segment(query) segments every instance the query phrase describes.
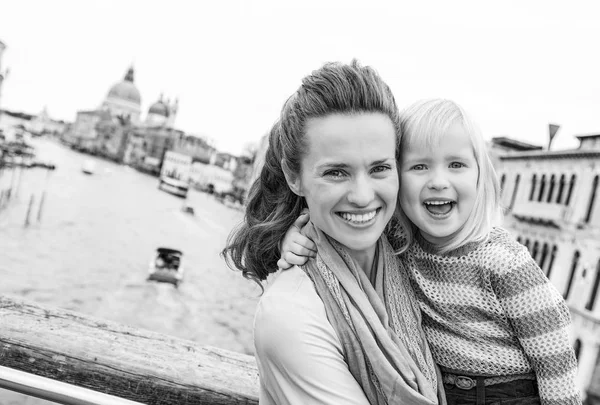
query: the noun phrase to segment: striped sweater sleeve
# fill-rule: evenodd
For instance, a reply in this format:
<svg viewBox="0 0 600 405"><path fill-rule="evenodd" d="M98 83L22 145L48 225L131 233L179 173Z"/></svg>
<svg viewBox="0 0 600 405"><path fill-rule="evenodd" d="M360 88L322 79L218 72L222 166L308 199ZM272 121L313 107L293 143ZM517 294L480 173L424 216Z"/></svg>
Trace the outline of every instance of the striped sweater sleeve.
<svg viewBox="0 0 600 405"><path fill-rule="evenodd" d="M526 248L507 236L504 247L509 250L511 259L493 273L492 280L493 288L506 315L535 372L538 383L542 405L581 405L581 398L575 382L577 370L577 362L569 339L570 315L568 307L558 291L549 281Z"/></svg>

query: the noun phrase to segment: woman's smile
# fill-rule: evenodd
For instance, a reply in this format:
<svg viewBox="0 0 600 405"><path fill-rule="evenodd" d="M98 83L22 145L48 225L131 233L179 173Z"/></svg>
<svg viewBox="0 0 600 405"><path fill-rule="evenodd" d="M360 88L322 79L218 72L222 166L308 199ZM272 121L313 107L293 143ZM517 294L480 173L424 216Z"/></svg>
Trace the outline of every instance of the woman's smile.
<svg viewBox="0 0 600 405"><path fill-rule="evenodd" d="M375 222L375 218L379 212L381 208L376 208L378 209L362 212L363 213L351 212L335 212L340 217L346 222L354 226L363 226L370 225Z"/></svg>

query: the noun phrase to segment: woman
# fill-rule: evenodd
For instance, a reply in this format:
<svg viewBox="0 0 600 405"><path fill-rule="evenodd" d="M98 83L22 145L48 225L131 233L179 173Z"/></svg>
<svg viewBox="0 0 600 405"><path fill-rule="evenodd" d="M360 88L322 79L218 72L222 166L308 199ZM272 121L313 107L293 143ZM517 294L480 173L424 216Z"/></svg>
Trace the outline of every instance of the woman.
<svg viewBox="0 0 600 405"><path fill-rule="evenodd" d="M303 79L302 85L285 103L280 118L271 131L265 163L260 176L251 189L244 221L231 235L224 253L229 265L242 270L244 276L259 282L277 270L278 244L304 208L311 211L311 221L305 231L317 243L318 255L301 268L297 267L277 275L259 303L255 319L255 345L260 376L260 404L437 404L440 382L422 331L414 295L383 233L394 213L398 191L398 174L396 166L400 128L397 108L390 89L372 69L353 62L349 65L330 63Z"/></svg>

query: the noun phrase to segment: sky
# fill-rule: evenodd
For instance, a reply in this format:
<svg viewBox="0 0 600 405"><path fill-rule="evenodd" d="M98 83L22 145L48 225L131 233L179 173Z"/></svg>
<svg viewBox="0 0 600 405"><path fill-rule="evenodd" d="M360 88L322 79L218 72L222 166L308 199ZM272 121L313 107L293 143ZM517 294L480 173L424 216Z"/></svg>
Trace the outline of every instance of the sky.
<svg viewBox="0 0 600 405"><path fill-rule="evenodd" d="M179 100L179 110L175 124L179 130L212 138L219 150L239 155L249 143L256 143L273 125L285 100L299 87L302 78L328 61L350 62L354 58L375 68L392 89L400 108L423 98L449 98L459 103L475 118L487 139L501 135L539 145L547 145L549 122L561 125L552 149L577 147L576 135L600 132L600 35L597 28L600 1L509 0L501 1L432 0L392 1L364 0L212 0L161 0L0 0L0 40L7 45L0 68L11 70L3 85L0 108L36 114L46 107L52 118L74 122L77 111L98 108L112 85L122 80L130 64L135 68L135 83L142 95L142 118L160 95Z"/></svg>

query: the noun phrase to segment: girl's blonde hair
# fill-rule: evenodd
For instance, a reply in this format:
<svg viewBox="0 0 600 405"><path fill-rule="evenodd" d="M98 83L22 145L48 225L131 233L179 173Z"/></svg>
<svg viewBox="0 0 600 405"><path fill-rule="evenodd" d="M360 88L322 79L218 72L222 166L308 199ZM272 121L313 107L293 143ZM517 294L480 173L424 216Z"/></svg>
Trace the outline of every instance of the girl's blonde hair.
<svg viewBox="0 0 600 405"><path fill-rule="evenodd" d="M486 143L479 128L459 105L452 101L441 99L432 99L417 102L400 112L401 126L400 159L399 166L402 167L402 152L408 145L420 147L434 148L438 146L442 137L446 134L450 126L457 123L461 125L470 138L478 168L477 193L472 213L457 234L447 243L439 247L439 253L446 253L471 242L476 242L485 240L494 226L499 224L501 217L500 194L500 185L488 151ZM397 213L401 227L406 231L402 241L401 251L405 250L413 242L415 233L419 231L405 214L399 206ZM400 184L400 193L402 193L402 184Z"/></svg>

